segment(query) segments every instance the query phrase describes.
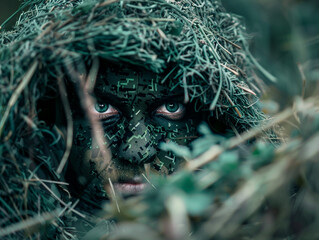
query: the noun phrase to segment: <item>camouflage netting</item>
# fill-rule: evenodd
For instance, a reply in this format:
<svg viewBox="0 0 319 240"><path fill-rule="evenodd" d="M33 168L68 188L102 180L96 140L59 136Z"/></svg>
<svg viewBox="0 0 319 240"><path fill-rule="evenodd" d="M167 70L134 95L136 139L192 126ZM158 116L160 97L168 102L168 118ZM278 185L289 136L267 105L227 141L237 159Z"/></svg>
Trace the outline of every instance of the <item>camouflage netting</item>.
<svg viewBox="0 0 319 240"><path fill-rule="evenodd" d="M172 81L185 89L185 101L197 101L199 107L210 109L213 115L228 122L240 134L254 127L265 125L265 131L275 124L266 122L266 118L258 107L258 96L262 87L258 74L272 82L275 78L265 71L249 53L244 28L239 18L226 12L219 1L191 0L180 1L150 0L131 1L127 0L110 0L106 1L90 0L75 1L55 0L27 0L23 5L25 10L12 31L2 31L0 41L0 107L1 118L0 123L0 170L0 227L0 236L10 239L20 239L27 235L31 238L68 239L80 237L90 228L88 239L97 239L108 235L115 218L119 221L119 231L111 239L207 239L218 236L222 239L253 236L263 229L268 235L278 231L268 231L276 221L271 213L259 216L257 209L263 203L262 198L285 185L286 192L281 191L282 199L289 200L291 183L276 181L282 174L286 174L288 180L294 177L298 168L298 149L302 147L302 142L296 143L291 162L276 162L255 176L254 171L270 163L287 149L282 149L278 154L272 144L258 141L246 153L246 163L241 165L241 156L237 150L223 153L225 149L233 148L258 135L270 136L255 128L240 139L225 140L224 147L212 149L208 157L196 167L190 165L189 169L193 170L219 157L219 161L208 164L200 174L194 175L183 171L167 181L153 179L157 189L140 199L130 199L119 203L122 213L117 212L114 202L107 206L103 215L95 216L75 207L78 202L68 194L67 185L62 182L63 176L59 175L53 159L64 155L51 152L58 151L63 153L64 147L57 131L40 119L38 111L40 102L52 98L58 98L62 90L60 79L74 79L74 73L87 74L97 57L113 62L121 62L144 67L157 73L168 73L162 81ZM210 131L204 127L200 130L205 137L196 141L194 146L213 145L215 140ZM251 178L233 200L228 199L239 184ZM279 122L293 115L293 110L282 113ZM263 184L276 185L261 192L257 192ZM268 216L272 222L268 227L260 225ZM234 207L218 209L225 200L228 207L232 202ZM307 159L313 159L318 153L309 154ZM288 235L283 229L279 229L279 235ZM251 223L246 219L255 212ZM275 172L273 178L266 175L271 171ZM274 200L274 209L280 205ZM278 221L285 217L278 214ZM249 198L255 194L258 198ZM213 221L215 227L210 229ZM244 222L246 227L240 227Z"/></svg>
<svg viewBox="0 0 319 240"><path fill-rule="evenodd" d="M227 14L219 2L201 1L184 1L173 5L167 1L108 1L104 2L86 1L70 1L66 3L62 1L28 1L32 8L21 16L14 31L9 33L3 33L1 41L5 46L1 54L2 66L2 76L10 82L12 68L14 68L14 79L18 79L25 75L31 66L35 67L31 72L33 83L38 85L47 86L50 77L56 78L56 67L61 68L66 64L82 61L88 62L95 57L99 57L113 61L121 61L145 67L159 73L169 68L170 70L165 79L175 80L177 85L185 87L185 102L198 98L212 109L216 109L215 113L217 117L223 114L228 114L240 131L247 129L258 124L260 120L264 119L254 104L254 94L258 94L260 86L254 73L256 69L255 62L249 53L244 33L244 28L237 17ZM3 95L3 102L7 101L7 96ZM37 91L39 97L45 93ZM3 130L5 118L1 126ZM33 79L42 79L37 82Z"/></svg>

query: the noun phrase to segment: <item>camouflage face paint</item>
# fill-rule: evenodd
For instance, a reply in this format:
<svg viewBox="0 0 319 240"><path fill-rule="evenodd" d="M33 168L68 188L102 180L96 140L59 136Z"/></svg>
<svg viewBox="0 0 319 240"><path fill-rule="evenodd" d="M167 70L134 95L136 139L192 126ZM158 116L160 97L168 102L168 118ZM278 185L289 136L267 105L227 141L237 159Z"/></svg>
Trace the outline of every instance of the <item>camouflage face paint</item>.
<svg viewBox="0 0 319 240"><path fill-rule="evenodd" d="M108 170L98 169L103 161L97 145L91 137L91 128L79 106L74 106L74 144L71 155L71 166L73 173L76 177L76 184L83 186L98 174L102 183L110 178L115 182L128 181L138 178L145 172L144 164L150 164L151 171L163 174L170 174L183 162L172 154L162 151L158 147L160 142L174 141L182 145L186 145L197 136L196 128L201 120L200 113L195 113L194 108L191 104L183 105L184 91L181 87L174 88L173 81L168 81L165 85L161 84L162 77L144 69L131 68L117 65L110 67L101 67L94 91L94 96L97 103L86 110L101 122L108 145L112 153L112 165Z"/></svg>

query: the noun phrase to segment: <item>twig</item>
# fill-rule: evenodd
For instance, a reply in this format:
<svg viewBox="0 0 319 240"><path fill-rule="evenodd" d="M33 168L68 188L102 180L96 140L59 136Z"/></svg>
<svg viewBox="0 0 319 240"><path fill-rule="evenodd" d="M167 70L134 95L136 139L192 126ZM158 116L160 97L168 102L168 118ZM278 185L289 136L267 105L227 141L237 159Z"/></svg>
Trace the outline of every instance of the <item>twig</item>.
<svg viewBox="0 0 319 240"><path fill-rule="evenodd" d="M80 199L77 199L71 206L66 209L68 209L67 213L71 212L80 201ZM60 216L63 214L61 213L58 215Z"/></svg>
<svg viewBox="0 0 319 240"><path fill-rule="evenodd" d="M70 209L71 203L70 201L62 210L62 211L59 212L58 217L62 216L69 207Z"/></svg>
<svg viewBox="0 0 319 240"><path fill-rule="evenodd" d="M302 84L303 82L301 96L303 98L305 97L306 81L306 77L304 71L304 70L301 64L298 64L298 68L302 79Z"/></svg>
<svg viewBox="0 0 319 240"><path fill-rule="evenodd" d="M220 65L222 66L234 74L234 75L239 76L239 73L233 69L221 63Z"/></svg>
<svg viewBox="0 0 319 240"><path fill-rule="evenodd" d="M105 144L107 141L104 136L104 131L100 122L94 118L94 117L89 111L85 111L88 118L91 126L92 128L92 134L97 143L98 146L102 155L103 160L103 165L100 166L101 171L97 173L100 174L107 169L108 169L111 163L111 155L110 151ZM81 98L85 101L81 102L83 109L87 110L88 109L95 104L95 100L90 94L90 92L86 91L91 89L86 89L87 85L86 85L88 82L95 83L97 79L92 79L97 77L97 75L99 67L99 61L97 60L98 61L93 61L93 64L88 75L89 80L88 78L85 83L83 78L79 77L80 82L79 91L80 98Z"/></svg>
<svg viewBox="0 0 319 240"><path fill-rule="evenodd" d="M257 96L257 94L250 89L239 84L236 85L236 86L242 89L247 92L253 94L251 95Z"/></svg>
<svg viewBox="0 0 319 240"><path fill-rule="evenodd" d="M235 107L235 105L231 99L225 91L223 89L223 94L225 95L227 99L234 108L239 117L242 118L242 115L237 107Z"/></svg>
<svg viewBox="0 0 319 240"><path fill-rule="evenodd" d="M176 20L177 19L167 18L126 18L125 21L130 21L134 22L141 21L148 21L163 22L175 22Z"/></svg>
<svg viewBox="0 0 319 240"><path fill-rule="evenodd" d="M45 25L50 24L49 26L45 26L46 28L36 37L34 41L38 41L39 40L48 33L52 31L52 29L58 25L58 23L48 22L50 23L45 23L47 24ZM44 28L44 26L43 26L40 28Z"/></svg>
<svg viewBox="0 0 319 240"><path fill-rule="evenodd" d="M22 230L26 231L29 229L38 228L40 224L41 225L43 226L43 225L53 221L56 219L60 210L61 209L56 209L56 210L50 213L43 213L42 215L31 218L24 221L19 222L15 224L13 224L3 229L0 229L0 238L2 238L6 236Z"/></svg>
<svg viewBox="0 0 319 240"><path fill-rule="evenodd" d="M90 95L93 91L95 86L98 73L99 69L99 60L96 56L93 60L92 66L89 73L87 78L86 81L84 90L85 89Z"/></svg>
<svg viewBox="0 0 319 240"><path fill-rule="evenodd" d="M213 31L214 33L227 42L238 49L242 49L240 46L227 39L219 34L215 31Z"/></svg>
<svg viewBox="0 0 319 240"><path fill-rule="evenodd" d="M31 171L29 169L29 171L41 184L44 188L52 194L52 196L64 206L68 206L68 204L61 200L47 185L40 179ZM72 212L83 218L86 218L86 216L74 209L70 209Z"/></svg>
<svg viewBox="0 0 319 240"><path fill-rule="evenodd" d="M110 187L111 187L112 193L114 197L113 197L116 204L117 209L120 214L120 210L119 206L115 192L113 184L110 178L108 178Z"/></svg>
<svg viewBox="0 0 319 240"><path fill-rule="evenodd" d="M42 182L50 183L54 184L65 185L69 185L69 183L56 181L49 180L41 179ZM37 182L40 180L36 179L30 179L29 182Z"/></svg>
<svg viewBox="0 0 319 240"><path fill-rule="evenodd" d="M149 184L155 189L156 189L156 188L145 175L143 172L142 175Z"/></svg>
<svg viewBox="0 0 319 240"><path fill-rule="evenodd" d="M97 5L97 7L103 7L111 4L120 1L118 0L109 0L105 1Z"/></svg>
<svg viewBox="0 0 319 240"><path fill-rule="evenodd" d="M1 137L3 130L5 124L9 115L11 109L14 105L20 96L22 92L28 84L30 81L38 65L38 63L39 62L35 61L33 63L26 74L23 77L21 82L13 93L9 101L6 109L0 122L0 137Z"/></svg>
<svg viewBox="0 0 319 240"><path fill-rule="evenodd" d="M66 149L59 165L56 172L59 176L61 174L67 161L71 151L73 139L73 122L72 117L71 110L68 99L67 98L67 94L65 85L61 77L58 78L58 83L61 99L64 107L64 111L66 116L67 122L67 132L66 145Z"/></svg>

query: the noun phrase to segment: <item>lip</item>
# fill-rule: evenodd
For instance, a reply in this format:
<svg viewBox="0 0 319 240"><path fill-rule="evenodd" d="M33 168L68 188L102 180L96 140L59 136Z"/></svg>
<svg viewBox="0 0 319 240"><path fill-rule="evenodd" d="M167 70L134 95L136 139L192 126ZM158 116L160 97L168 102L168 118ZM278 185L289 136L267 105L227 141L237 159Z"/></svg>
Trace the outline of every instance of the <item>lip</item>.
<svg viewBox="0 0 319 240"><path fill-rule="evenodd" d="M131 179L122 179L118 181L118 182L114 184L115 191L123 195L135 195L143 191L147 186L148 185L144 182L142 180L140 177L135 177Z"/></svg>
<svg viewBox="0 0 319 240"><path fill-rule="evenodd" d="M129 182L126 182L122 183L115 183L114 185L115 191L120 193L124 195L135 195L143 191L146 187L146 183L137 183Z"/></svg>

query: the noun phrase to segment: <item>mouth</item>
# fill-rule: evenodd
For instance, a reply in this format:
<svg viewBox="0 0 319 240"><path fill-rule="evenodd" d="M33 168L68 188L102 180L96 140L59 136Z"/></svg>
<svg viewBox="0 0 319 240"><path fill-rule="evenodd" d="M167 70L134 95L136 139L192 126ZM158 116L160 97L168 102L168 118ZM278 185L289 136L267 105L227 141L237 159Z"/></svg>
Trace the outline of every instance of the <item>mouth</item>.
<svg viewBox="0 0 319 240"><path fill-rule="evenodd" d="M123 196L132 195L136 195L142 192L147 186L147 184L139 177L135 177L132 179L121 179L116 183L114 183L115 192L117 192L123 195Z"/></svg>

